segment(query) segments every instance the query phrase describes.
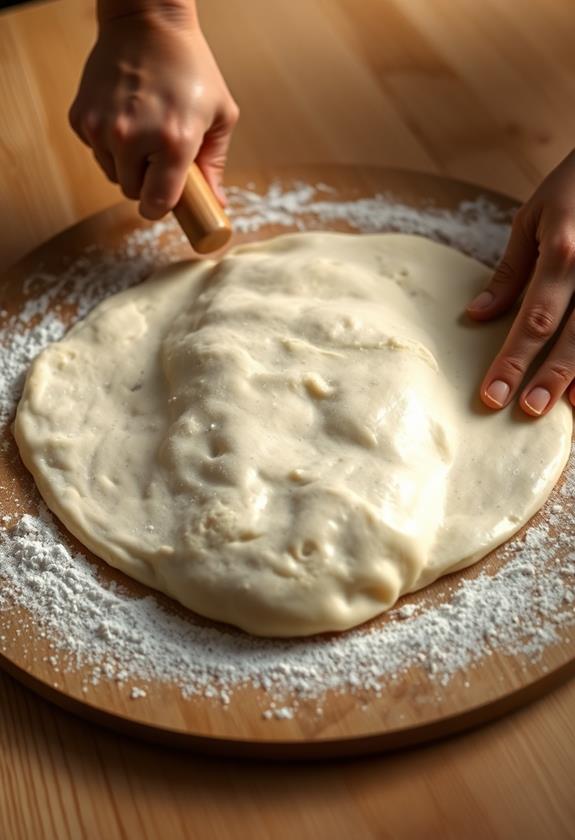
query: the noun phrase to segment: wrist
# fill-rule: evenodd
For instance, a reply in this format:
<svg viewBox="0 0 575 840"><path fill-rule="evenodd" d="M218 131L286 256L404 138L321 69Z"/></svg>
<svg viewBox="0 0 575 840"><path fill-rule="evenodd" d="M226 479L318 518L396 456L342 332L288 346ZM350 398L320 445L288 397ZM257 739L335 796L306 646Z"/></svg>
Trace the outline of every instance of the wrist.
<svg viewBox="0 0 575 840"><path fill-rule="evenodd" d="M160 23L182 26L198 26L198 20L195 0L97 0L97 19L100 27L115 21L142 20L151 24Z"/></svg>

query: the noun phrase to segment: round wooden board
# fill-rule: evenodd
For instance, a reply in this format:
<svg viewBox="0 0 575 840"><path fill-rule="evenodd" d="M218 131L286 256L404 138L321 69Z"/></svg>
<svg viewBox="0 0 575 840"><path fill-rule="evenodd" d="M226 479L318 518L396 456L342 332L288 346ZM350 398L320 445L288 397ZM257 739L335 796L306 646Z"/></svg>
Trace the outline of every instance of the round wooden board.
<svg viewBox="0 0 575 840"><path fill-rule="evenodd" d="M323 698L323 715L316 715L316 702L301 703L293 720L263 719L262 710L267 706L263 691L248 686L235 691L227 707L203 697L184 698L177 686L166 683L143 683L147 696L136 701L130 699L129 688L103 678L86 692L83 669L55 672L49 661L50 642L37 632L25 609L16 607L2 613L0 663L7 671L46 698L71 711L118 730L157 741L219 753L271 758L306 758L356 754L409 745L480 724L538 696L575 672L575 634L572 626L564 630L562 643L549 646L536 662L495 653L456 675L444 686L431 679L423 669L415 666L385 686L380 696L366 692L330 694ZM368 167L309 166L275 172L259 171L234 178L234 183L264 193L273 180L287 187L297 182L326 184L335 190L329 200L348 200L384 193L415 209L430 205L451 210L483 195L508 215L517 205L512 199L470 185L429 175ZM8 318L16 314L52 281L24 282L32 276L56 277L82 256L88 274L102 257L102 250L116 250L135 229L147 227L130 204L124 203L84 221L46 243L9 271L0 282L0 302ZM3 514L18 515L37 512L38 498L31 478L22 465L9 430L5 430L0 459L0 500ZM499 550L472 568L442 579L425 591L405 598L405 603L441 603L459 580L494 571L503 563ZM149 591L90 555L105 580L117 580L137 597ZM250 241L286 232L286 226L265 225L256 232L236 235L235 242ZM184 616L187 612L163 596L156 596L166 608ZM170 256L190 256L184 244L171 244ZM87 553L62 527L62 540L75 549ZM326 224L326 228L346 230L345 223ZM25 624L31 629L25 635L20 631ZM386 616L371 624L386 624Z"/></svg>

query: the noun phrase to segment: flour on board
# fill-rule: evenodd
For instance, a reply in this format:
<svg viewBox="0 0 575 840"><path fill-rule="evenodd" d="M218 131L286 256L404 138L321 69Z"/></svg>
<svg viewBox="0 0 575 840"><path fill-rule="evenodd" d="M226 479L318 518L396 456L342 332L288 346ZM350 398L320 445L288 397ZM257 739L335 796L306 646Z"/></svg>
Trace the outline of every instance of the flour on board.
<svg viewBox="0 0 575 840"><path fill-rule="evenodd" d="M14 499L14 512L0 518L0 650L8 648L7 631L14 606L25 607L29 618L18 619L17 633L34 639L31 630L48 638L55 685L60 672L82 666L88 676L85 689L105 678L125 686L129 698L143 698L147 683L162 681L178 684L184 696L201 695L228 704L236 687L250 683L265 689L270 702L264 718L290 719L301 700L322 698L327 690L378 693L414 664L426 670L430 680L442 685L495 651L537 659L549 645L560 642L566 627L575 621L575 522L572 511L575 471L569 464L562 487L553 494L538 523L506 546L501 567L492 575L483 571L473 580L460 580L443 603L434 605L419 596L417 607L409 602L392 611L383 627L363 628L335 637L292 641L258 639L226 629L206 627L167 611L153 595L133 596L116 583L103 580L97 567L71 549L37 496L25 501L39 513L23 515L19 500ZM181 235L170 221L131 234L116 252L99 252L95 261L88 252L56 277L41 272L26 279L31 301L17 314L0 313L0 419L4 427L10 422L29 361L49 342L59 339L69 325L60 312L73 309L79 318L106 296L136 283L156 267L181 255ZM420 233L452 245L491 265L495 263L507 239L509 218L485 199L463 204L455 212L433 207L415 210L383 195L340 202L329 186L297 184L288 190L274 184L265 195L237 188L231 191L231 213L237 231L257 231L271 224L293 229L317 229L339 221L358 231L397 230ZM567 549L563 561L557 561L558 547Z"/></svg>

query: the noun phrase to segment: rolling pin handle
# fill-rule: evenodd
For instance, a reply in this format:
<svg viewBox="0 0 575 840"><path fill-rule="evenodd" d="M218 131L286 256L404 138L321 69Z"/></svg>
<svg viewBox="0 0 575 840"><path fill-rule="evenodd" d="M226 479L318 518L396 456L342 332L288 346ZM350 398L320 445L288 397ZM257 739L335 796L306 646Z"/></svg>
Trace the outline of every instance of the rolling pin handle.
<svg viewBox="0 0 575 840"><path fill-rule="evenodd" d="M232 230L230 221L205 179L198 166L194 163L190 168L181 198L173 212L192 247L197 253L204 255L217 251L227 245L232 235Z"/></svg>

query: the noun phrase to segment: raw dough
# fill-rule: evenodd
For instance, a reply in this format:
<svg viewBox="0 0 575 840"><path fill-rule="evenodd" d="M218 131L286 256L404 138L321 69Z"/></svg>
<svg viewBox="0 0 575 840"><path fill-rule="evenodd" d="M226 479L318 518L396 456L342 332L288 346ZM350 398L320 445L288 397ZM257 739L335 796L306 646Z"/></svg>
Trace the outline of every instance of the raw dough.
<svg viewBox="0 0 575 840"><path fill-rule="evenodd" d="M441 575L472 563L508 538L542 505L566 462L571 444L572 414L565 402L536 423L512 409L492 414L475 397L480 379L509 326L509 321L475 327L461 315L467 302L484 284L489 272L483 265L450 248L419 237L390 234L366 236L306 232L238 249L221 261L176 265L137 287L110 298L36 359L29 373L14 427L20 451L48 505L87 547L130 576L167 593L204 616L231 623L258 635L302 635L351 627L389 608L402 593L419 589Z"/></svg>

